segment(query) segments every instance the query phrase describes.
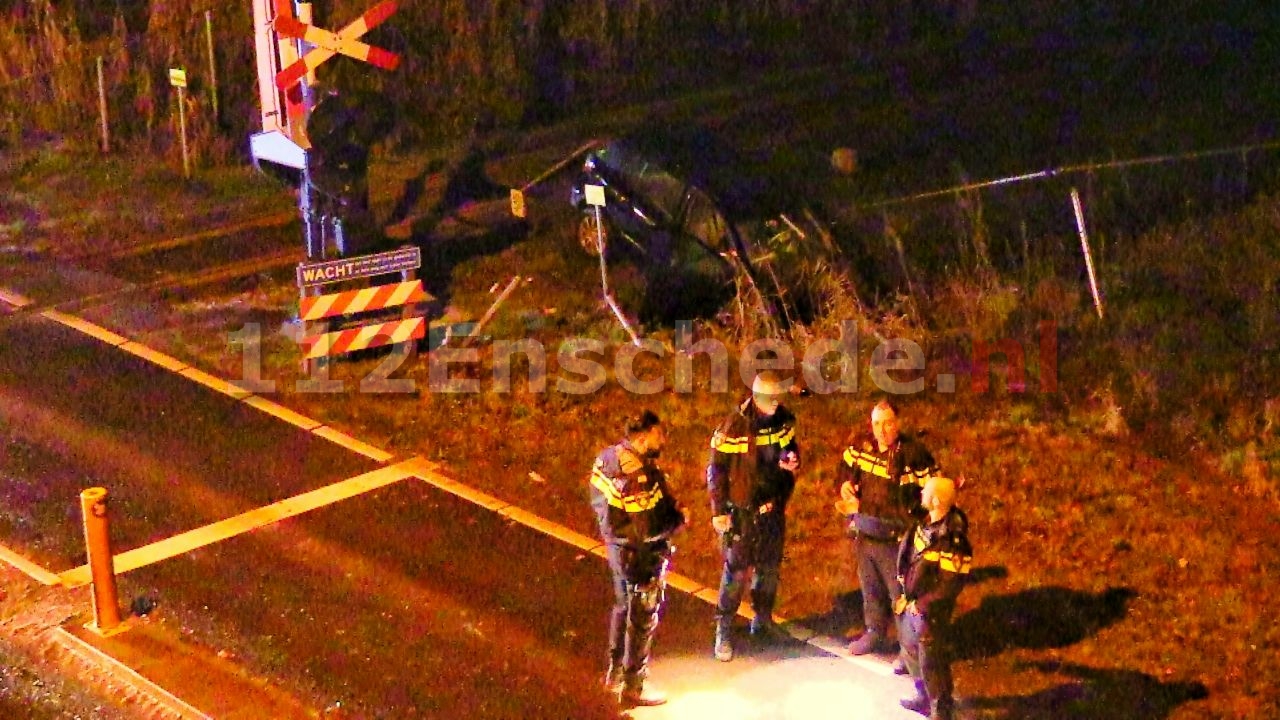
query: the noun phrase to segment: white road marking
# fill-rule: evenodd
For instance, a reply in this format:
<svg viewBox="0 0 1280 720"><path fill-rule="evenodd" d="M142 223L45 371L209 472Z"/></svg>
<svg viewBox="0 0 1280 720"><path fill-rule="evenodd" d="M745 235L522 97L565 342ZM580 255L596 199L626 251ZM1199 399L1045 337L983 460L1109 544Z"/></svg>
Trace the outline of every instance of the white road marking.
<svg viewBox="0 0 1280 720"><path fill-rule="evenodd" d="M252 530L392 484L413 476L404 463L384 467L268 505L113 556L114 571L117 575L192 551L205 546L228 539ZM73 588L87 585L91 580L89 565L83 565L60 574L61 585Z"/></svg>
<svg viewBox="0 0 1280 720"><path fill-rule="evenodd" d="M0 287L0 301L18 308L25 307L33 303L30 299L16 292Z"/></svg>

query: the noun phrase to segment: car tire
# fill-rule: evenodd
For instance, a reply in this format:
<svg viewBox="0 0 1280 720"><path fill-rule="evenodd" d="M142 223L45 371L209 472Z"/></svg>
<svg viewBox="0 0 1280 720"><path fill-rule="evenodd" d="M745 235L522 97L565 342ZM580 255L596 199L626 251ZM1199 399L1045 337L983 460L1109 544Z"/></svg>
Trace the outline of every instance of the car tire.
<svg viewBox="0 0 1280 720"><path fill-rule="evenodd" d="M607 222L600 222L601 227L597 230L597 216L595 211L582 213L577 228L577 241L582 248L590 257L598 257L600 248L597 241L602 239L604 247L608 247L610 231Z"/></svg>

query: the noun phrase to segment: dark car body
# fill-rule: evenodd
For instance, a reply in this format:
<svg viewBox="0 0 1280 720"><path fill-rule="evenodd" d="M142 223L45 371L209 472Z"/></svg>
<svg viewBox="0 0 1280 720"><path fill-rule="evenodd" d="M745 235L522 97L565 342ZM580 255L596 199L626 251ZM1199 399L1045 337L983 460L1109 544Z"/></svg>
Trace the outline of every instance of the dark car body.
<svg viewBox="0 0 1280 720"><path fill-rule="evenodd" d="M667 320L713 313L735 296L757 299L758 309L775 315L783 326L795 318L788 308L801 258L813 251L830 252L832 247L830 233L803 204L803 194L771 177L767 170L727 144L708 128L652 126L601 143L588 153L570 192L570 203L579 210L578 239L585 251L595 254L602 240L608 257L634 261L642 268L648 286L643 314ZM600 208L588 201L588 186L602 187L604 204Z"/></svg>

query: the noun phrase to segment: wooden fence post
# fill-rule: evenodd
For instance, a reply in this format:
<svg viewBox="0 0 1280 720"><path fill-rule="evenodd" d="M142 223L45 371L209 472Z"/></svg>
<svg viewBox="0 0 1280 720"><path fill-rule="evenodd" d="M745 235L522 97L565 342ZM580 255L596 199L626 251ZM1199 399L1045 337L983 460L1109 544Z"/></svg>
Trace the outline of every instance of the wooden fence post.
<svg viewBox="0 0 1280 720"><path fill-rule="evenodd" d="M103 58L98 55L96 62L98 93L101 135L101 148L103 153L109 153L110 147L107 101L105 90Z"/></svg>
<svg viewBox="0 0 1280 720"><path fill-rule="evenodd" d="M219 113L216 66L211 21L211 10L205 10L205 32L208 57L210 80L211 105L215 125L219 124Z"/></svg>

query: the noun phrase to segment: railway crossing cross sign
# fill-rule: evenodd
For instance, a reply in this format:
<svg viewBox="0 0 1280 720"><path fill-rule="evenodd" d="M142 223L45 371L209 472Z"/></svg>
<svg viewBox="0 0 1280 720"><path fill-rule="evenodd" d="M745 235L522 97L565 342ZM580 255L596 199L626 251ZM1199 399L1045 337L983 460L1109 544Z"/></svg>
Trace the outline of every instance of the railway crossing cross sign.
<svg viewBox="0 0 1280 720"><path fill-rule="evenodd" d="M401 58L396 53L361 42L357 39L390 17L397 9L397 0L382 0L336 33L304 23L289 12L279 12L272 25L277 35L301 40L315 46L275 76L275 83L278 89L286 90L313 71L317 66L337 54L341 54L361 60L387 70L395 70ZM292 3L280 3L288 7Z"/></svg>

